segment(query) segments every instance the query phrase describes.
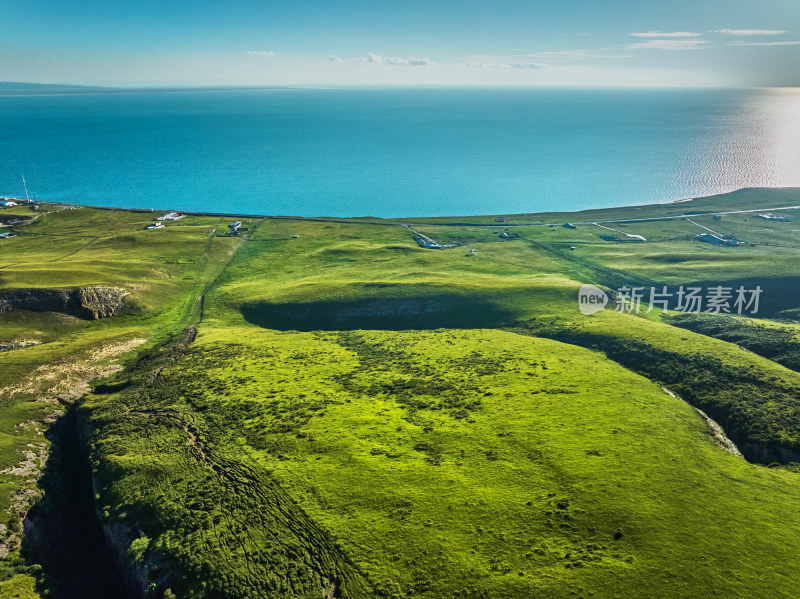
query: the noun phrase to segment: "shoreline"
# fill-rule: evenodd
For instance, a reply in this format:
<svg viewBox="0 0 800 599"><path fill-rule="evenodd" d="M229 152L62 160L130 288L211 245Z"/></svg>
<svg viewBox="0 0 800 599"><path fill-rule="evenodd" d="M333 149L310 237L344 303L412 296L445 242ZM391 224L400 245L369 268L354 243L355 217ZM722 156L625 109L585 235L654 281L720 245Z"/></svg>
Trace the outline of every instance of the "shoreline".
<svg viewBox="0 0 800 599"><path fill-rule="evenodd" d="M751 191L796 191L800 194L800 187L755 187L753 188L742 188L721 194L680 199L667 202L602 208L590 208L572 211L556 212L552 211L510 214L506 213L471 215L444 215L429 217L393 217L387 218L368 216L355 216L345 217L323 216L275 215L229 212L186 211L169 208L130 208L19 199L9 197L1 199L15 202L19 205L31 205L44 204L65 209L88 208L111 211L123 211L135 213L150 214L173 212L193 216L222 218L288 220L319 222L328 222L390 226L468 226L501 228L522 227L551 227L565 224L563 220L557 218L551 222L531 223L516 223L508 221L523 218L533 218L539 215L579 215L583 213L602 211L651 209L661 207L667 207L739 193ZM800 209L800 203L795 205L775 206L738 210L690 212L661 216L654 216L638 218L577 220L568 222L575 225L590 225L596 223L629 223L679 219L703 213L717 215L754 213L772 210L783 210ZM492 218L496 222L486 223L464 221L436 222L441 219L479 219Z"/></svg>

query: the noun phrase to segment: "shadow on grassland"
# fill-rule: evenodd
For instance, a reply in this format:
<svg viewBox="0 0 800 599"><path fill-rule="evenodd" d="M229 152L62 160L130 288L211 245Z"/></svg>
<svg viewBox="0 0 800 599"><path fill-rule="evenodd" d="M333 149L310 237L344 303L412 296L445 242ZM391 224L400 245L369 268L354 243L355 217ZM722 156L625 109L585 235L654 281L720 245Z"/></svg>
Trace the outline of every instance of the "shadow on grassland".
<svg viewBox="0 0 800 599"><path fill-rule="evenodd" d="M792 319L797 321L800 316L800 276L788 276L784 277L768 276L752 277L723 280L717 280L711 279L703 281L686 283L687 287L692 286L701 287L704 292L714 287L719 286L732 289L731 294L736 298L736 290L743 286L746 290L761 289L757 313L752 313L751 307L745 310L746 315L762 318ZM732 312L736 311L732 306ZM750 298L749 294L745 297Z"/></svg>
<svg viewBox="0 0 800 599"><path fill-rule="evenodd" d="M263 302L247 304L241 310L244 317L250 323L269 329L306 331L323 330L424 330L444 328L474 329L479 328L494 328L511 325L516 321L516 315L485 298L457 294L439 293L431 295L411 297L376 297L361 299L333 300L298 303L275 303Z"/></svg>

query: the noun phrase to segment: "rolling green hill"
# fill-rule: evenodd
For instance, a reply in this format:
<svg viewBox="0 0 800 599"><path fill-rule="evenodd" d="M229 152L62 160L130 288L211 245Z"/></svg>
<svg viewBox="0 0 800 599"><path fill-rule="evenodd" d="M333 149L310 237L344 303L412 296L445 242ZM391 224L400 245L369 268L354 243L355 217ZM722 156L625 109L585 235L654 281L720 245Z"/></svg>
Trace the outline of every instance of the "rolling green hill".
<svg viewBox="0 0 800 599"><path fill-rule="evenodd" d="M148 232L149 213L46 207L0 246L0 299L12 290L116 287L129 294L114 315L94 321L39 307L0 312L7 351L0 352L1 506L6 512L0 594L72 592L68 572L83 576L104 559L115 560L126 588L148 598L345 597L351 598L792 597L798 587L800 464L800 374L793 368L797 276L800 245L793 223L763 220L759 212L797 215L798 190L746 190L691 202L574 214L523 215L506 218L426 219L412 223L254 218L243 237L221 237L227 221L197 214ZM588 317L578 311L577 290L585 282L613 290L623 286L762 286L762 303L755 319L730 316L616 312L613 305ZM71 501L69 461L86 461L87 530L93 526L111 545L86 543L83 560L44 549L46 538L65 540L57 516ZM749 242L738 247L716 246L695 240L705 227ZM638 243L604 241L602 225L648 239ZM458 247L431 251L415 244L415 232ZM745 456L736 455L710 417L718 422ZM32 522L20 551L21 518Z"/></svg>

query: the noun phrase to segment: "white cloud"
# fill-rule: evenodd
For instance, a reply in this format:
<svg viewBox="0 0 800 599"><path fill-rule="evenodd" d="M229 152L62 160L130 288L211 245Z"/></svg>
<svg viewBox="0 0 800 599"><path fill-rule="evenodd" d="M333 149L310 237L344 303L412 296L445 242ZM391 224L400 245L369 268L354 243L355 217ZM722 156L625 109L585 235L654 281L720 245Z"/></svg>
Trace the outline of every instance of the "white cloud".
<svg viewBox="0 0 800 599"><path fill-rule="evenodd" d="M789 46L800 45L800 41L785 41L763 42L744 42L740 41L727 44L725 45L730 46Z"/></svg>
<svg viewBox="0 0 800 599"><path fill-rule="evenodd" d="M340 57L333 55L329 55L328 60L329 62L340 63L345 62Z"/></svg>
<svg viewBox="0 0 800 599"><path fill-rule="evenodd" d="M256 51L248 50L245 54L252 55L253 55L265 57L272 57L277 55L277 53L272 51Z"/></svg>
<svg viewBox="0 0 800 599"><path fill-rule="evenodd" d="M427 58L407 58L385 57L370 53L363 57L355 59L351 62L381 64L385 64L399 66L429 66L435 64L434 62Z"/></svg>
<svg viewBox="0 0 800 599"><path fill-rule="evenodd" d="M771 35L780 35L788 32L785 30L777 30L743 29L720 29L713 32L729 35L742 36Z"/></svg>
<svg viewBox="0 0 800 599"><path fill-rule="evenodd" d="M548 70L551 68L550 65L537 63L527 62L514 62L512 63L508 63L505 65L509 68L520 69L543 70Z"/></svg>
<svg viewBox="0 0 800 599"><path fill-rule="evenodd" d="M699 33L693 32L663 32L651 31L649 32L631 33L630 35L634 37L653 38L676 38L699 37L703 34Z"/></svg>
<svg viewBox="0 0 800 599"><path fill-rule="evenodd" d="M478 68L512 69L531 70L550 70L553 68L551 65L545 64L522 61L518 61L514 62L466 62L464 66Z"/></svg>
<svg viewBox="0 0 800 599"><path fill-rule="evenodd" d="M645 42L625 45L629 49L653 49L673 51L690 50L698 50L706 48L707 41L703 40L679 40L656 39Z"/></svg>

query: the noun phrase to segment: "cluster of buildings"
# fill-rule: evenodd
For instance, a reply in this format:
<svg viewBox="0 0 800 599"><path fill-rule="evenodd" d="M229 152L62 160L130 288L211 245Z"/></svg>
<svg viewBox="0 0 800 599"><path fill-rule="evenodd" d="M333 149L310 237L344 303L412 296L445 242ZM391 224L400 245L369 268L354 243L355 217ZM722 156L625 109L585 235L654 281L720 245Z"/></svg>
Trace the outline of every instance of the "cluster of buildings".
<svg viewBox="0 0 800 599"><path fill-rule="evenodd" d="M457 243L441 244L430 238L414 231L415 235L414 239L420 247L427 249L442 249L458 247L460 245Z"/></svg>
<svg viewBox="0 0 800 599"><path fill-rule="evenodd" d="M0 208L8 208L16 206L21 203L25 204L26 203L34 204L25 200L20 200L16 198L0 197ZM15 231L8 231L0 232L0 240L8 239L16 236ZM0 226L9 226L22 223L24 220L17 220L5 221L0 224Z"/></svg>
<svg viewBox="0 0 800 599"><path fill-rule="evenodd" d="M227 235L232 236L238 236L242 232L248 231L248 228L242 226L242 221L234 221L228 225L229 230ZM295 235L294 237L299 237Z"/></svg>
<svg viewBox="0 0 800 599"><path fill-rule="evenodd" d="M0 207L11 207L23 204L32 205L36 207L37 203L35 199L22 199L14 197L0 196Z"/></svg>
<svg viewBox="0 0 800 599"><path fill-rule="evenodd" d="M433 240L429 238L420 236L414 239L420 247L427 249L442 249L442 245L437 243Z"/></svg>

